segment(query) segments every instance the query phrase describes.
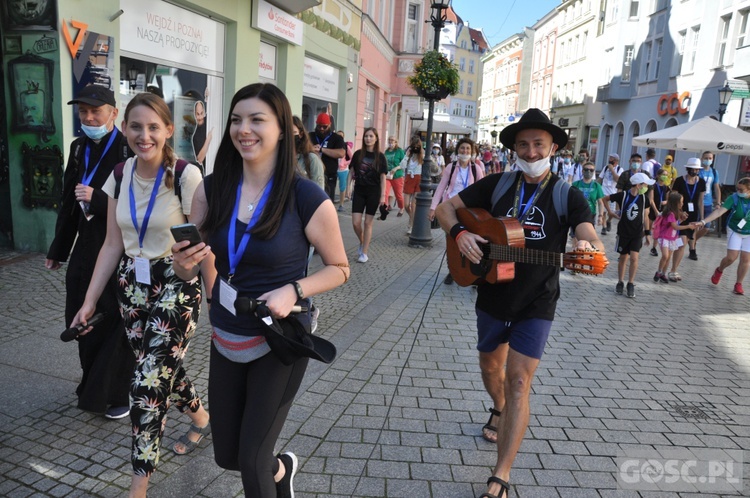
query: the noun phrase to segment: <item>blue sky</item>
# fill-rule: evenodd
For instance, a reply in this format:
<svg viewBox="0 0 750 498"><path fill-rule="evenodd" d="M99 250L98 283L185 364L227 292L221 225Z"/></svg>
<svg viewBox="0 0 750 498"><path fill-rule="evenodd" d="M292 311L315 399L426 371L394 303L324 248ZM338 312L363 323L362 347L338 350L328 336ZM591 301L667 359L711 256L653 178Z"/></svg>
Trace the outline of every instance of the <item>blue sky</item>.
<svg viewBox="0 0 750 498"><path fill-rule="evenodd" d="M553 8L560 4L561 0L453 0L451 5L456 13L474 29L482 28L492 47L513 34L519 32L523 27L532 25Z"/></svg>

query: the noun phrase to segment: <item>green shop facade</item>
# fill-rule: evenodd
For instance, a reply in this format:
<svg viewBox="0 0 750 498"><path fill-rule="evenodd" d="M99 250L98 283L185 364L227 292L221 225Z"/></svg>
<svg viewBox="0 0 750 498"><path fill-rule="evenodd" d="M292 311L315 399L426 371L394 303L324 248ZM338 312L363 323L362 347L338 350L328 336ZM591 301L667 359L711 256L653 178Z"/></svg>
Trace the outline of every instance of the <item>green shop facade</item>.
<svg viewBox="0 0 750 498"><path fill-rule="evenodd" d="M0 65L4 83L0 90L0 150L0 249L45 253L52 241L70 142L82 134L74 107L66 104L82 86L93 84L107 86L115 92L121 119L127 102L137 93L147 91L162 95L172 110L175 123L174 147L179 157L202 163L209 174L213 169L212 160L224 130L232 95L240 87L259 81L274 83L285 92L296 115L312 113L310 107L326 106L341 123L345 123L347 77L359 41L333 37L304 21L310 16L301 11L321 5L321 0L212 0L210 7L180 0L41 0L37 3L8 0L0 4L2 47ZM320 75L325 73L328 84L321 88ZM203 158L199 152L207 141L207 153Z"/></svg>

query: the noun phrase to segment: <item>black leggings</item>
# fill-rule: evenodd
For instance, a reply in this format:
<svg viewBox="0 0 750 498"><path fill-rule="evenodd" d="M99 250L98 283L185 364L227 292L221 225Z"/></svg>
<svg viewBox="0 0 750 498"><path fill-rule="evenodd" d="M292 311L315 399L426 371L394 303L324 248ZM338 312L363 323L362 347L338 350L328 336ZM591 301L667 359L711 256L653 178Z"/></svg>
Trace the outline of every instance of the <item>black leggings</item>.
<svg viewBox="0 0 750 498"><path fill-rule="evenodd" d="M275 445L307 367L308 359L304 358L289 366L283 365L272 352L250 363L232 362L220 354L212 344L209 380L209 393L213 442L216 463L221 467L230 470L240 470L245 496L261 498L276 497L276 489L273 477L278 470L278 462L273 452Z"/></svg>

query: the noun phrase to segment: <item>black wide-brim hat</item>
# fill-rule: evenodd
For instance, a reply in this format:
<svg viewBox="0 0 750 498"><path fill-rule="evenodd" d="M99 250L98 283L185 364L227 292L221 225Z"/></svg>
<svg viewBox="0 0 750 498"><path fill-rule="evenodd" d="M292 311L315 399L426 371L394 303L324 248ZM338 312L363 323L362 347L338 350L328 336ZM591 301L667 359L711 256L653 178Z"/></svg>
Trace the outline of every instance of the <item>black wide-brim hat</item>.
<svg viewBox="0 0 750 498"><path fill-rule="evenodd" d="M336 347L329 341L318 336L311 334L300 321L305 319L309 316L303 313L297 316L291 315L282 319L273 318L266 305L259 305L255 311L256 315L266 327L264 336L270 348L283 364L289 365L304 357L314 359L326 363L330 363L336 358Z"/></svg>
<svg viewBox="0 0 750 498"><path fill-rule="evenodd" d="M515 140L518 132L527 129L540 129L546 131L552 135L553 143L558 144L558 150L564 148L568 141L567 133L561 128L555 125L544 112L536 108L531 108L524 113L518 122L512 124L504 128L500 133L499 137L502 144L506 147L515 150Z"/></svg>

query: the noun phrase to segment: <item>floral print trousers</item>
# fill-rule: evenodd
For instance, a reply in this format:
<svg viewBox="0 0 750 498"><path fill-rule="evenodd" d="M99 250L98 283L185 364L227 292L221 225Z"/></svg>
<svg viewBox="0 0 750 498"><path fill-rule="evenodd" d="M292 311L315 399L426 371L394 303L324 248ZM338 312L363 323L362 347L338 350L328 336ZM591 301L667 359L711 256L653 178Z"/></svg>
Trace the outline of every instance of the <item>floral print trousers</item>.
<svg viewBox="0 0 750 498"><path fill-rule="evenodd" d="M136 362L130 386L130 416L133 430L132 449L132 464L135 476L150 476L159 460L161 440L163 435L168 408L173 401L181 413L188 409L195 413L200 407L201 402L183 367L183 361L191 338L195 332L200 311L201 295L201 282L199 276L187 283L175 275L172 266L172 257L151 260L151 286L136 282L134 259L124 254L118 270L118 296L127 338L135 354Z"/></svg>

